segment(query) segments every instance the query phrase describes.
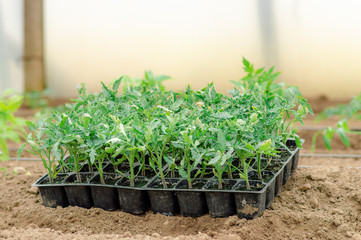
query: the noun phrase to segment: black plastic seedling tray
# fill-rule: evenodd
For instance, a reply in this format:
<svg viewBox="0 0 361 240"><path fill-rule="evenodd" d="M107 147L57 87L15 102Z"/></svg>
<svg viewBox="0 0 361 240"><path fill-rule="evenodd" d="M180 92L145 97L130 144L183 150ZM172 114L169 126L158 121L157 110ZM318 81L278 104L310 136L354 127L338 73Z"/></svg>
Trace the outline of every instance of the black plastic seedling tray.
<svg viewBox="0 0 361 240"><path fill-rule="evenodd" d="M279 195L282 187L287 181L298 165L299 151L297 147L286 160L278 161L279 167L277 172L271 171L263 172L269 175L270 180L266 182L262 181L250 180L251 191L244 190L246 182L242 179L223 179L224 189L220 190L216 188L218 181L214 177L197 179L193 181L194 185L193 189L188 189L186 178L166 178L168 188L164 189L157 175L144 177L135 177L135 187L129 187L129 179L127 174L123 175L116 174L110 165L105 165L104 176L108 179L104 184L100 184L99 174L91 172L80 172L81 176L84 182L80 183L74 183L75 173L59 173L57 177L58 181L52 184L47 182L47 174L38 179L32 186L38 187L44 205L48 207L58 207L77 206L87 208L96 207L111 211L120 209L125 212L138 215L143 214L151 208L153 212L171 216L176 215L180 212L183 216L198 217L208 213L213 217L227 217L237 213L239 218L253 219L258 216L271 205L275 197ZM89 170L85 165L83 170ZM165 170L169 166L165 165Z"/></svg>

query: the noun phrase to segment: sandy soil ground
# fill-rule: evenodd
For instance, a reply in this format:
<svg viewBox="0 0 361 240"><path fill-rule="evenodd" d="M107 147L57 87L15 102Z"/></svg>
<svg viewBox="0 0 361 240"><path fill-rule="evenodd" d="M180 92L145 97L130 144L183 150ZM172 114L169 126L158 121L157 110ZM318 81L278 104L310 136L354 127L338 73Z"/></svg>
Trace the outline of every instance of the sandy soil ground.
<svg viewBox="0 0 361 240"><path fill-rule="evenodd" d="M2 164L10 170L9 176L5 178L2 173L0 184L0 239L195 239L336 239L361 239L361 169L352 169L341 167L327 167L299 168L284 187L279 197L275 199L270 209L266 210L259 218L252 220L239 219L235 216L227 218L212 218L208 215L199 218L169 217L149 212L142 216L136 216L119 211L109 212L97 208L85 209L75 207L59 208L53 209L42 206L38 190L29 186L45 172L40 162L21 162L11 161ZM18 172L15 176L13 170Z"/></svg>
<svg viewBox="0 0 361 240"><path fill-rule="evenodd" d="M228 218L212 218L208 215L198 218L186 218L181 216L169 217L149 212L141 216L136 216L119 211L110 212L95 208L89 209L84 209L76 207L58 208L54 209L44 207L37 189L29 186L45 173L40 161L16 161L0 162L0 166L8 169L9 176L5 177L4 172L0 170L0 239L175 239L336 239L361 239L361 169L354 167L361 167L361 159L300 157L300 164L313 167L299 167L284 187L279 197L275 199L270 209L266 210L260 217L253 220L238 219L236 215ZM361 136L351 136L352 147L347 150L336 136L332 153L347 154L361 154ZM298 134L306 140L302 153L310 153L310 145L314 131L301 130ZM329 153L318 140L316 153ZM305 122L307 126L315 126L311 118ZM335 124L334 120L323 122L316 125ZM323 109L322 101L317 108ZM24 157L36 158L29 154ZM16 155L13 149L12 156ZM13 143L12 148L17 148ZM355 122L356 126L361 124Z"/></svg>

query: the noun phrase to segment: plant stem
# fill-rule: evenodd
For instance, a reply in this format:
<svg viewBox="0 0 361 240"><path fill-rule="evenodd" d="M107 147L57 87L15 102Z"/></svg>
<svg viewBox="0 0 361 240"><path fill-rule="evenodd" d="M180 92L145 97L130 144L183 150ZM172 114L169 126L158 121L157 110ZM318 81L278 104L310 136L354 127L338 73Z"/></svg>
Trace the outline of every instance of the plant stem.
<svg viewBox="0 0 361 240"><path fill-rule="evenodd" d="M187 164L187 177L188 185L188 189L192 189L191 171L190 160L188 156L188 151L185 152L185 157Z"/></svg>
<svg viewBox="0 0 361 240"><path fill-rule="evenodd" d="M130 169L130 186L133 187L134 187L134 171L133 167L134 163L134 150L133 150L129 159Z"/></svg>
<svg viewBox="0 0 361 240"><path fill-rule="evenodd" d="M88 168L89 172L93 172L93 168L91 163L89 159L88 162Z"/></svg>
<svg viewBox="0 0 361 240"><path fill-rule="evenodd" d="M232 169L231 164L228 164L228 175L229 179L233 179L232 173Z"/></svg>
<svg viewBox="0 0 361 240"><path fill-rule="evenodd" d="M192 189L192 182L189 178L187 181L188 181L188 189Z"/></svg>
<svg viewBox="0 0 361 240"><path fill-rule="evenodd" d="M144 176L145 176L145 164L146 160L145 159L145 155L143 151L142 150L141 154L143 165L142 163L142 168L141 175Z"/></svg>
<svg viewBox="0 0 361 240"><path fill-rule="evenodd" d="M165 180L165 176L164 176L162 163L163 159L163 155L165 150L166 144L170 141L164 141L163 146L161 152L157 158L157 163L159 170L158 170L160 174L160 177L162 181L163 187L165 189L167 189L167 185Z"/></svg>
<svg viewBox="0 0 361 240"><path fill-rule="evenodd" d="M171 171L171 177L174 178L175 178L175 171L174 166L172 166Z"/></svg>
<svg viewBox="0 0 361 240"><path fill-rule="evenodd" d="M221 178L218 177L218 189L221 190L223 189L222 182Z"/></svg>
<svg viewBox="0 0 361 240"><path fill-rule="evenodd" d="M245 158L241 158L241 160L243 167L243 173L244 179L246 182L246 186L247 190L250 190L250 187L248 177L248 167L245 161Z"/></svg>
<svg viewBox="0 0 361 240"><path fill-rule="evenodd" d="M257 155L257 169L258 179L261 180L262 180L262 176L261 165L261 155L259 152Z"/></svg>
<svg viewBox="0 0 361 240"><path fill-rule="evenodd" d="M101 184L105 184L103 173L102 169L100 172L99 170L99 173Z"/></svg>
<svg viewBox="0 0 361 240"><path fill-rule="evenodd" d="M74 164L75 164L74 166L77 179L77 180L80 184L82 181L81 182L80 171L79 161L78 154L76 153L72 156L74 156Z"/></svg>
<svg viewBox="0 0 361 240"><path fill-rule="evenodd" d="M203 178L205 174L206 166L202 161L202 167L201 176L199 177Z"/></svg>
<svg viewBox="0 0 361 240"><path fill-rule="evenodd" d="M164 189L167 189L167 185L164 177L163 172L161 172L161 176L162 184Z"/></svg>

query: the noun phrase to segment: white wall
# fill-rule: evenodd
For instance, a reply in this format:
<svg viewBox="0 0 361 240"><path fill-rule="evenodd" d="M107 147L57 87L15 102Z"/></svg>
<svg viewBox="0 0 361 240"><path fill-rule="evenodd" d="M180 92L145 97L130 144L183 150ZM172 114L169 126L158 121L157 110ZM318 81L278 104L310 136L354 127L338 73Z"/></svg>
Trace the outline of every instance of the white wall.
<svg viewBox="0 0 361 240"><path fill-rule="evenodd" d="M85 82L91 90L100 90L99 81L108 82L124 74L134 77L142 76L144 70L151 69L157 74L166 74L175 78L165 84L170 88L180 90L190 83L194 88L200 88L210 81L214 81L218 89L223 91L232 87L228 80L238 78L242 75L241 60L243 55L259 67L276 65L276 69L283 72L281 79L289 84L298 85L306 96L326 95L333 98L346 98L357 94L361 88L361 71L358 66L361 61L361 26L360 2L356 0L332 0L328 1L318 0L242 0L196 0L136 0L130 1L118 0L44 0L45 61L46 77L49 86L55 96L72 96L76 94L75 87L80 82Z"/></svg>
<svg viewBox="0 0 361 240"><path fill-rule="evenodd" d="M23 65L22 61L23 51L23 0L0 0L0 93L7 88L13 88L20 92L23 92Z"/></svg>
<svg viewBox="0 0 361 240"><path fill-rule="evenodd" d="M241 72L240 67L241 56L252 56L253 60L259 59L261 55L259 48L249 46L259 45L257 38L257 31L252 25L248 26L247 22L254 17L254 5L250 1L246 2L231 1L230 5L222 4L218 1L162 1L158 0L110 1L89 0L86 4L80 0L66 1L45 1L45 47L46 77L50 87L56 95L70 95L75 94L75 86L80 82L86 82L90 89L94 90L100 87L99 81L108 82L124 74L134 77L143 76L144 70L150 69L157 74L166 74L175 78L167 83L170 87L179 90L185 88L189 82L195 88L202 87L210 81L223 80L226 86L231 87L228 81L232 76L238 77Z"/></svg>

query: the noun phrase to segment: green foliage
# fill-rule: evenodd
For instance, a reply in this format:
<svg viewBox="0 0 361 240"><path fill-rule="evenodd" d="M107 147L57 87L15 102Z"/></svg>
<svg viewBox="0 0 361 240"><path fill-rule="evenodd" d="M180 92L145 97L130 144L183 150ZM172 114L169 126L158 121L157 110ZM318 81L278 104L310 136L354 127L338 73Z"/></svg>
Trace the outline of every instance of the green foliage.
<svg viewBox="0 0 361 240"><path fill-rule="evenodd" d="M361 93L357 96L353 97L353 99L347 104L340 104L337 106L333 107L329 107L327 108L318 115L316 119L318 121L328 119L335 116L340 118L343 119L354 119L361 120Z"/></svg>
<svg viewBox="0 0 361 240"><path fill-rule="evenodd" d="M7 141L10 140L14 142L19 143L22 137L24 137L26 133L23 127L25 126L25 121L23 118L15 117L14 114L20 107L23 101L23 96L16 94L15 90L7 89L3 93L0 97L0 160L9 160L9 151L7 145Z"/></svg>
<svg viewBox="0 0 361 240"><path fill-rule="evenodd" d="M34 91L26 92L22 95L24 95L24 104L32 109L42 108L46 108L49 106L48 103L49 90L47 88L46 90L39 92L41 91Z"/></svg>
<svg viewBox="0 0 361 240"><path fill-rule="evenodd" d="M154 76L150 71L145 73L145 77L134 81L125 76L115 80L108 85L102 84L102 91L98 93L88 93L84 85L80 85L78 89L79 97L71 104L66 105L67 111L63 113L54 112L49 118L35 125L28 125L33 134L29 135L28 142L33 152L41 157L50 177L55 177L57 172L52 167L56 161L61 166L79 174L83 161L96 168L102 177L103 161L110 161L116 169L119 164L128 163L130 167L130 175L117 171L123 175L129 177L131 186L134 186L134 179L139 175L144 175L145 167L153 169L154 173L160 178L165 189L167 176L174 176L175 172L188 181L188 187L191 188L193 179L206 175L206 169L211 168L219 183L221 189L225 173L230 179L236 171L247 182L251 159L256 159L257 164L253 166L262 180L261 163L265 157L268 162L278 155L276 149L284 146L289 137L299 139L292 127L292 123L302 120L312 110L296 88L283 86L274 82L279 73L273 73L273 68L267 71L263 69L254 70L253 66L245 58L243 62L247 76L239 81L235 82L236 88L230 91L231 96L217 92L212 83L200 90L194 91L189 86L183 94L165 90L161 83L169 77L163 76ZM62 158L67 151L71 155L67 164ZM123 82L123 93L119 94L118 89ZM240 161L235 164L234 159L238 157ZM300 148L302 141L296 141ZM135 165L139 170L135 171Z"/></svg>
<svg viewBox="0 0 361 240"><path fill-rule="evenodd" d="M329 151L332 149L331 144L335 133L340 137L342 142L345 146L350 147L350 142L348 134L360 134L360 132L350 130L348 125L348 121L352 119L361 120L361 94L352 99L349 104L341 104L335 107L331 107L327 108L317 116L316 121L327 119L336 116L342 119L338 121L336 126L330 126L323 130L317 131L313 137L312 146L311 150L314 151L315 149L317 138L321 133L324 144Z"/></svg>

